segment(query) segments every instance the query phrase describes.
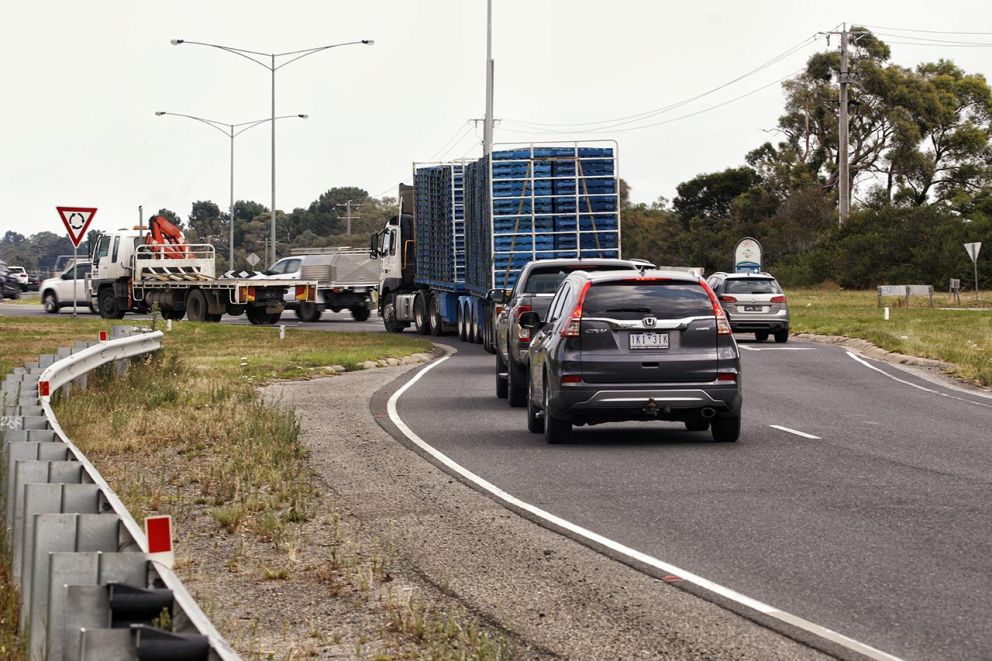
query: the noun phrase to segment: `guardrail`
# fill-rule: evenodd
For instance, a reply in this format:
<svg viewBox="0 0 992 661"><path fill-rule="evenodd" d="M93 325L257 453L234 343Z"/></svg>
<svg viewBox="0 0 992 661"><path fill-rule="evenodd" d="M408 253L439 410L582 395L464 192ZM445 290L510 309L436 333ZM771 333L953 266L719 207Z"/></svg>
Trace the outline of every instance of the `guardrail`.
<svg viewBox="0 0 992 661"><path fill-rule="evenodd" d="M110 339L78 343L13 371L0 386L0 435L3 439L0 497L4 498L4 539L12 557L11 578L21 591L19 629L27 638L28 657L33 661L128 659L158 659L227 661L240 658L209 621L173 570L149 552L146 534L81 450L66 435L52 412L51 399L61 388L63 397L85 386L89 371L112 362L118 375L124 373L131 358L161 349L162 332L136 332L129 327L115 326Z"/></svg>

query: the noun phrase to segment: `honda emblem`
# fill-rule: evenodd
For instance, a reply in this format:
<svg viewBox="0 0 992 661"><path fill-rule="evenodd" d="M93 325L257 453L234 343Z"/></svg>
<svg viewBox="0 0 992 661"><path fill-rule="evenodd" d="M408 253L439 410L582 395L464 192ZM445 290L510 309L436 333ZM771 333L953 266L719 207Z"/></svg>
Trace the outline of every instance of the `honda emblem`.
<svg viewBox="0 0 992 661"><path fill-rule="evenodd" d="M655 328L657 321L655 317L650 316L644 318L643 321L644 326L648 328Z"/></svg>

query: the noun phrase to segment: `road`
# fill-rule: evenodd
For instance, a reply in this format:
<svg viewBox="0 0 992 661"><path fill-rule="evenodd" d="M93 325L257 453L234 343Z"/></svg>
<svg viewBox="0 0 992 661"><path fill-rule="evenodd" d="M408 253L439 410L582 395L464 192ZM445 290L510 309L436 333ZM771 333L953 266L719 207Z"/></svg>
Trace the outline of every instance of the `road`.
<svg viewBox="0 0 992 661"><path fill-rule="evenodd" d="M742 439L736 444L712 444L707 433L688 433L679 424L617 424L575 429L573 443L554 447L526 431L524 409L511 409L494 395L494 358L477 347L442 337L459 352L422 376L398 401L398 414L413 431L456 462L514 496L605 537L886 652L906 658L992 658L992 503L991 400L978 392L951 388L833 346L793 341L784 346L740 339L744 366L745 407ZM359 323L340 312L308 325L287 314L286 325L325 330L382 331L378 317ZM3 304L0 314L43 315L39 307ZM225 323L248 323L243 319L225 318Z"/></svg>
<svg viewBox="0 0 992 661"><path fill-rule="evenodd" d="M571 445L551 446L527 431L524 409L511 409L494 395L494 358L475 346L456 343L459 353L424 375L398 401L398 414L413 431L456 462L522 500L625 545L889 653L908 658L989 658L992 653L992 505L991 399L941 386L887 365L851 355L840 347L798 342L783 346L741 340L745 380L744 430L738 444L713 444L706 433L689 433L676 424L618 424L576 429Z"/></svg>

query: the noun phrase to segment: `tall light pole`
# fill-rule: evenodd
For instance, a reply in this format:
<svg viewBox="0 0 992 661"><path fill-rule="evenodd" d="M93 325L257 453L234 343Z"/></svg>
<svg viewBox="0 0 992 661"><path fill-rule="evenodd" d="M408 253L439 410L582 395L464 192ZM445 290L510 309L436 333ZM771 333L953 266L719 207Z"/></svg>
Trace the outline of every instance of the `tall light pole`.
<svg viewBox="0 0 992 661"><path fill-rule="evenodd" d="M255 63L271 72L271 117L272 121L271 130L271 216L270 249L269 264L274 263L276 258L276 216L275 133L275 75L276 71L308 55L338 47L352 45L374 45L374 40L363 40L339 43L306 49L279 53L266 53L203 42L189 41L181 39L174 39L169 42L173 45L187 44L205 46L219 49L238 55ZM278 64L277 58L288 58Z"/></svg>
<svg viewBox="0 0 992 661"><path fill-rule="evenodd" d="M257 120L235 124L221 122L192 115L162 111L156 111L155 116L174 116L188 118L205 124L222 132L230 138L230 189L229 222L230 227L229 238L229 268L234 269L234 142L234 138L246 131L262 124L280 119L293 118L305 119L309 116L305 114L288 115Z"/></svg>
<svg viewBox="0 0 992 661"><path fill-rule="evenodd" d="M486 96L484 126L483 148L484 156L490 156L492 150L493 136L493 107L494 85L494 61L492 55L492 0L487 0L486 69Z"/></svg>

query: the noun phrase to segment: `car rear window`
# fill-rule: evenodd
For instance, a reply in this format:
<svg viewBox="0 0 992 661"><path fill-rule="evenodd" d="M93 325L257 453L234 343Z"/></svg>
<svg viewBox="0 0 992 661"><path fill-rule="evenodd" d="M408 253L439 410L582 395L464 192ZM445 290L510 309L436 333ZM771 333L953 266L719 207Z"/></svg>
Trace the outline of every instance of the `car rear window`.
<svg viewBox="0 0 992 661"><path fill-rule="evenodd" d="M663 319L675 319L698 316L713 315L713 306L708 294L700 284L681 282L654 282L648 283L631 281L629 282L615 282L593 285L589 290L583 303L583 316L592 317L604 317L614 319L641 319L647 316Z"/></svg>
<svg viewBox="0 0 992 661"><path fill-rule="evenodd" d="M775 279L769 279L747 278L745 279L726 279L724 286L724 293L731 294L777 294L783 292Z"/></svg>
<svg viewBox="0 0 992 661"><path fill-rule="evenodd" d="M620 270L627 268L634 269L633 265L611 265L603 264L599 265L577 264L573 266L558 266L546 269L536 268L530 274L524 286L524 293L537 294L554 294L564 280L571 272L579 270L587 271Z"/></svg>

